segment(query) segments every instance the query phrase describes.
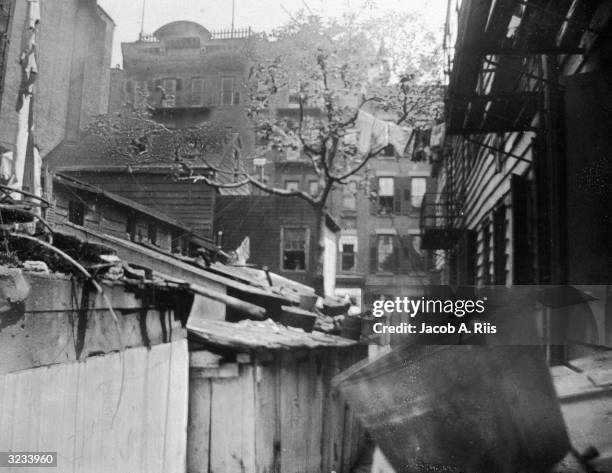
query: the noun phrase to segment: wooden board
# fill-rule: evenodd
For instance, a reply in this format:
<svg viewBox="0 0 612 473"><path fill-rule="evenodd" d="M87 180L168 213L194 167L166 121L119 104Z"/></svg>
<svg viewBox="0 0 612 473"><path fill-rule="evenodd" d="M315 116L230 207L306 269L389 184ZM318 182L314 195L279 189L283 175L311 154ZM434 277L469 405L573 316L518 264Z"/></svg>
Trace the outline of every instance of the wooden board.
<svg viewBox="0 0 612 473"><path fill-rule="evenodd" d="M212 386L210 378L190 378L190 385L189 408L189 418L187 434L187 471L191 473L208 473L210 449L211 408L212 394Z"/></svg>
<svg viewBox="0 0 612 473"><path fill-rule="evenodd" d="M75 473L97 471L163 472L167 471L184 472L186 463L187 396L188 382L188 356L186 339L169 344L158 345L149 350L142 348L129 349L119 353L89 358L82 362L66 363L12 373L0 376L0 450L26 451L41 450L58 452L58 471ZM28 468L18 468L15 473L26 473Z"/></svg>
<svg viewBox="0 0 612 473"><path fill-rule="evenodd" d="M255 445L253 372L251 366L243 365L240 369L240 376L233 378L213 378L212 383L211 429L210 434L211 443L210 460L210 472L245 473L255 472Z"/></svg>

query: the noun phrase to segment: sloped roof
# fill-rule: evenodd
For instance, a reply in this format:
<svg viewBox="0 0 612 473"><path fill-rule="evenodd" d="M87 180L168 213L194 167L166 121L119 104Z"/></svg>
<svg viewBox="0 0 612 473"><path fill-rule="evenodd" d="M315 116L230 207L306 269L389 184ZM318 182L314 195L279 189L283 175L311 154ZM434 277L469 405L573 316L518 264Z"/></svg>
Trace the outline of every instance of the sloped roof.
<svg viewBox="0 0 612 473"><path fill-rule="evenodd" d="M306 332L302 329L281 325L269 319L262 321L243 320L237 323L199 318L190 318L187 324L187 331L198 339L219 346L237 349L256 350L279 350L295 348L346 347L355 345L359 342L345 338L315 331L311 332Z"/></svg>
<svg viewBox="0 0 612 473"><path fill-rule="evenodd" d="M120 151L102 136L91 134L84 134L79 141L63 141L45 157L45 163L52 169L67 169L108 168L145 167L180 167L181 162L176 159L171 139L167 134L158 134L152 137L147 151L137 155L131 155ZM227 153L224 149L222 152L208 153L204 156L198 156L191 159L182 158L184 162L194 166L219 166Z"/></svg>
<svg viewBox="0 0 612 473"><path fill-rule="evenodd" d="M51 170L62 171L83 171L126 172L172 172L182 176L201 173L205 171L217 171L213 180L220 184L229 184L240 178L235 172L244 172L245 168L242 160L236 161L235 155L241 148L239 133L235 133L219 150L207 152L203 155L194 153L193 157L177 159L171 137L169 133L157 133L151 137L145 151L136 155L121 151L108 140L101 136L93 134L84 134L79 141L63 141L45 157L45 163ZM233 188L219 188L220 193L226 195L242 195L249 194L249 186Z"/></svg>
<svg viewBox="0 0 612 473"><path fill-rule="evenodd" d="M107 199L116 203L132 209L156 219L159 221L169 224L191 233L191 229L183 223L161 212L114 193L108 192L97 186L86 183L68 176L58 174L54 175L54 183L88 192Z"/></svg>

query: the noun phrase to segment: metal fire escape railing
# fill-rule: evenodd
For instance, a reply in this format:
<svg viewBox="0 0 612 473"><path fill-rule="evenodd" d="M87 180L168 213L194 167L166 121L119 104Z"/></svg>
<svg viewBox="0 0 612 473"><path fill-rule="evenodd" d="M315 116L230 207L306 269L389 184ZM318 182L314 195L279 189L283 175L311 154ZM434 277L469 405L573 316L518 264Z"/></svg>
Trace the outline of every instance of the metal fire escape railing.
<svg viewBox="0 0 612 473"><path fill-rule="evenodd" d="M452 249L455 244L460 238L462 230L462 204L456 200L456 196L450 193L429 193L424 196L421 207L420 222L421 235L422 239L421 247L425 250Z"/></svg>
<svg viewBox="0 0 612 473"><path fill-rule="evenodd" d="M448 50L449 84L447 99L447 134L452 135L463 135L521 131L533 131L533 118L541 109L541 91L543 85L558 87L556 82L551 84L547 77L532 71L532 61L542 56L586 54L581 39L585 33L596 36L597 32L590 28L584 10L576 6L578 2L563 0L556 2L545 2L537 0L510 0L501 2L490 0L465 0L456 10L457 31L452 36L450 26L452 9L449 3L445 44ZM457 37L454 51L450 50L451 36Z"/></svg>

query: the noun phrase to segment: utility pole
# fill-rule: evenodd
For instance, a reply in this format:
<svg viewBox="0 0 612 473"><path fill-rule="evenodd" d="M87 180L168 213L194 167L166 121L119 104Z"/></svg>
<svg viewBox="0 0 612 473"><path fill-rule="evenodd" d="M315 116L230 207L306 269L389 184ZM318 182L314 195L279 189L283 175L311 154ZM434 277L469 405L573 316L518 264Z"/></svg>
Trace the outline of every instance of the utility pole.
<svg viewBox="0 0 612 473"><path fill-rule="evenodd" d="M13 171L9 186L18 190L23 190L24 182L24 174L28 144L33 145L31 136L33 119L32 114L32 102L33 86L38 74L36 58L37 51L36 38L37 29L40 19L40 9L39 0L27 0L27 10L22 41L22 48L19 60L21 68L21 79L16 108L18 115L17 131L15 142L15 152L13 160ZM40 169L33 169L32 176L40 178ZM14 192L12 196L15 200L21 200L22 194ZM40 189L40 184L32 183L34 189Z"/></svg>

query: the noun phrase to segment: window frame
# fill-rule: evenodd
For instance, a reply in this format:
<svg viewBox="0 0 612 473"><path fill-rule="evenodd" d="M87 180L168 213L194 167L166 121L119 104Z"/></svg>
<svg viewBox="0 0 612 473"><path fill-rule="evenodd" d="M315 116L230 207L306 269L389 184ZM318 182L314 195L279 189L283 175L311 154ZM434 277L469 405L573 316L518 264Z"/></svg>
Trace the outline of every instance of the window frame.
<svg viewBox="0 0 612 473"><path fill-rule="evenodd" d="M156 223L154 222L149 222L147 226L147 239L148 243L152 245L157 246L158 238L158 227Z"/></svg>
<svg viewBox="0 0 612 473"><path fill-rule="evenodd" d="M422 205L424 197L427 192L427 176L411 176L410 181L410 204L412 208L416 209L420 209ZM419 194L414 192L414 182L418 180L424 181L423 193ZM415 205L415 196L420 196L420 199L418 205Z"/></svg>
<svg viewBox="0 0 612 473"><path fill-rule="evenodd" d="M235 77L220 77L219 92L220 95L219 100L219 106L230 106L235 105L235 99L234 95L235 89ZM229 90L224 89L224 85L228 80L231 85ZM224 102L224 98L229 92L229 103Z"/></svg>
<svg viewBox="0 0 612 473"><path fill-rule="evenodd" d="M303 226L282 226L280 234L280 269L284 272L293 272L304 273L308 271L310 250L310 228ZM285 268L285 246L286 234L288 230L294 231L295 230L304 230L304 269L289 269ZM296 252L300 250L292 250Z"/></svg>
<svg viewBox="0 0 612 473"><path fill-rule="evenodd" d="M381 258L380 243L381 239L386 237L390 239L391 245L391 249L390 253L383 253L391 258L396 257L397 245L396 241L397 235L390 233L381 233L376 235L376 273L390 273L395 274L396 272L394 269L397 261L391 261L392 267L389 269L384 269L382 266L384 262L381 262Z"/></svg>
<svg viewBox="0 0 612 473"><path fill-rule="evenodd" d="M70 200L68 204L68 213L67 218L70 223L83 227L85 226L86 216L86 206L82 201L78 200ZM75 220L75 215L77 216L76 221Z"/></svg>
<svg viewBox="0 0 612 473"><path fill-rule="evenodd" d="M395 202L395 186L396 188L395 176L377 176L377 186L378 190L377 194L378 214L389 215L394 214ZM389 180L391 184L391 190L389 194L383 194L382 191L383 186L381 184L381 180Z"/></svg>
<svg viewBox="0 0 612 473"><path fill-rule="evenodd" d="M177 78L165 78L161 80L163 89L164 90L165 98L162 102L162 107L167 108L171 108L176 106L176 96L178 80ZM167 83L173 83L172 87L168 87Z"/></svg>
<svg viewBox="0 0 612 473"><path fill-rule="evenodd" d="M300 181L296 179L286 179L284 183L284 189L288 191L299 191L300 189ZM295 184L295 188L290 188L289 186L293 184Z"/></svg>
<svg viewBox="0 0 612 473"><path fill-rule="evenodd" d="M205 89L206 79L202 77L193 77L191 80L190 103L196 106L203 106L205 101ZM194 86L198 83L200 84L199 93L199 101L194 100Z"/></svg>
<svg viewBox="0 0 612 473"><path fill-rule="evenodd" d="M339 273L346 274L352 274L356 272L357 268L358 243L358 239L357 235L341 235L338 242L338 251ZM352 264L350 268L346 269L344 267L344 256L348 254L352 255ZM346 253L344 250L345 245L352 247L352 252Z"/></svg>

